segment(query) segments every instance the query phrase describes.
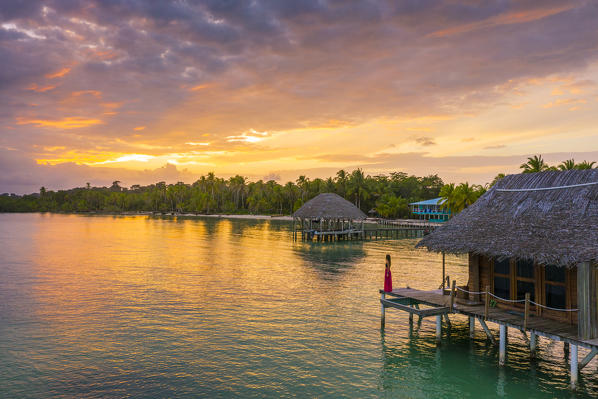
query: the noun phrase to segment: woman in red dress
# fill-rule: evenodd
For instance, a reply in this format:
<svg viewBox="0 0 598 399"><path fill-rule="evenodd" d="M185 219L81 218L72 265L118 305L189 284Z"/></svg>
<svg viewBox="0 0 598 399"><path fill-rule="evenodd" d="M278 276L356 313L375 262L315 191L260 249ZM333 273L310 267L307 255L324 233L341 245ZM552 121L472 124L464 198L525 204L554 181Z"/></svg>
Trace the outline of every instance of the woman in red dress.
<svg viewBox="0 0 598 399"><path fill-rule="evenodd" d="M386 257L385 272L384 287L384 291L387 292L391 292L392 290L392 278L390 269L391 263L391 258L389 254L387 254Z"/></svg>

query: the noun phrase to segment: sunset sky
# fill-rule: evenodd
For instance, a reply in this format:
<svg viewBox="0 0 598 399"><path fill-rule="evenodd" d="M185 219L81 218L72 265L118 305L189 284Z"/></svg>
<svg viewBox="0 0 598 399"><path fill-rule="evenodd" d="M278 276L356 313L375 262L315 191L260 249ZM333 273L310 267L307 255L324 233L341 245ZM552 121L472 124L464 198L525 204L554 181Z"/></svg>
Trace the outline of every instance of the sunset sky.
<svg viewBox="0 0 598 399"><path fill-rule="evenodd" d="M153 183L160 180L193 182L200 175L212 171L223 177L239 174L256 179L294 180L302 173L311 178L333 176L341 167L349 171L361 166L368 175L400 171L421 175L437 173L448 182L488 183L498 172L515 173L528 156L541 153L550 164L573 157L578 161L598 159L598 1L442 1L424 0L344 2L319 0L187 1L97 0L0 1L0 192L33 193L42 185L54 189L122 181L124 186Z"/></svg>

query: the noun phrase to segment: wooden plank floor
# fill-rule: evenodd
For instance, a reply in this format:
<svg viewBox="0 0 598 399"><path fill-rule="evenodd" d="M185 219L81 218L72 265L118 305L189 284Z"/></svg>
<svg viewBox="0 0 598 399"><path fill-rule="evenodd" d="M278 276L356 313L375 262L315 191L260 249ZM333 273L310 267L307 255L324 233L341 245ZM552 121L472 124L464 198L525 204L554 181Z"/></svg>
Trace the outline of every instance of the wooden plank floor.
<svg viewBox="0 0 598 399"><path fill-rule="evenodd" d="M580 339L577 333L577 326L542 317L534 316L530 315L527 326L527 331L531 331L539 335L581 346L592 349L598 348L598 339L586 340ZM402 296L414 299L428 305L435 306L450 306L450 295L442 295L441 290L429 291L425 291L409 288L399 288L385 294L393 296ZM488 314L488 321L508 325L506 326L523 330L523 314L512 310L496 308L490 308ZM479 317L483 318L485 308L483 304L477 304L470 302L464 302L460 303L455 303L455 312L469 316Z"/></svg>

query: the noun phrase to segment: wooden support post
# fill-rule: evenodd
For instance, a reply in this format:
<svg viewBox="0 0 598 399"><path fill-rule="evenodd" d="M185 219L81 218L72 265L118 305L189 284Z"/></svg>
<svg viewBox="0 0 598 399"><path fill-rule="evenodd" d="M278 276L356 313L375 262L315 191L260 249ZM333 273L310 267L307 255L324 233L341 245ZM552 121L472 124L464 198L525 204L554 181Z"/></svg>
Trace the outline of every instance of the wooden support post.
<svg viewBox="0 0 598 399"><path fill-rule="evenodd" d="M470 315L469 320L469 334L470 338L473 338L475 335L475 317L471 317Z"/></svg>
<svg viewBox="0 0 598 399"><path fill-rule="evenodd" d="M527 330L528 321L529 313L530 298L530 294L528 291L525 295L524 315L524 322L523 327L524 331Z"/></svg>
<svg viewBox="0 0 598 399"><path fill-rule="evenodd" d="M584 368L598 353L598 349L594 348L595 349L592 349L590 353L588 353L580 363L578 369L580 370Z"/></svg>
<svg viewBox="0 0 598 399"><path fill-rule="evenodd" d="M571 373L571 389L575 390L577 388L578 378L578 346L572 344L571 347L570 365Z"/></svg>
<svg viewBox="0 0 598 399"><path fill-rule="evenodd" d="M598 310L596 305L598 293L598 288L596 282L598 278L596 265L587 262L577 264L577 296L578 300L577 307L579 310L577 314L578 318L578 336L583 340L598 338Z"/></svg>
<svg viewBox="0 0 598 399"><path fill-rule="evenodd" d="M450 293L450 312L452 313L454 312L454 308L455 290L455 280L453 280L453 281Z"/></svg>
<svg viewBox="0 0 598 399"><path fill-rule="evenodd" d="M563 349L565 358L566 357L569 355L569 346L570 346L568 342L564 342Z"/></svg>
<svg viewBox="0 0 598 399"><path fill-rule="evenodd" d="M385 306L382 302L381 304L381 327L384 328L385 324ZM385 298L385 294L383 291L381 294L381 300L384 300Z"/></svg>
<svg viewBox="0 0 598 399"><path fill-rule="evenodd" d="M442 335L442 317L441 315L437 315L436 318L436 341L439 345L440 344Z"/></svg>
<svg viewBox="0 0 598 399"><path fill-rule="evenodd" d="M507 329L506 325L500 323L499 328L499 365L502 366L505 364L506 354L506 339Z"/></svg>
<svg viewBox="0 0 598 399"><path fill-rule="evenodd" d="M493 344L496 344L496 341L488 327L483 319L479 318L478 317L478 321L479 321L487 336Z"/></svg>
<svg viewBox="0 0 598 399"><path fill-rule="evenodd" d="M452 328L452 325L448 316L448 314L444 314L444 317L446 322L449 329Z"/></svg>
<svg viewBox="0 0 598 399"><path fill-rule="evenodd" d="M442 279L443 277L442 284L442 289L444 292L445 286L445 254L446 253L442 252Z"/></svg>
<svg viewBox="0 0 598 399"><path fill-rule="evenodd" d="M536 354L537 340L537 336L534 332L530 332L529 345L530 343L530 357L534 358Z"/></svg>
<svg viewBox="0 0 598 399"><path fill-rule="evenodd" d="M485 288L485 311L484 316L485 314L485 320L489 319L488 318L489 308L489 298L490 286L487 285Z"/></svg>
<svg viewBox="0 0 598 399"><path fill-rule="evenodd" d="M526 330L520 329L522 330L518 330L520 331L522 335L524 340L529 344L529 339L525 331Z"/></svg>

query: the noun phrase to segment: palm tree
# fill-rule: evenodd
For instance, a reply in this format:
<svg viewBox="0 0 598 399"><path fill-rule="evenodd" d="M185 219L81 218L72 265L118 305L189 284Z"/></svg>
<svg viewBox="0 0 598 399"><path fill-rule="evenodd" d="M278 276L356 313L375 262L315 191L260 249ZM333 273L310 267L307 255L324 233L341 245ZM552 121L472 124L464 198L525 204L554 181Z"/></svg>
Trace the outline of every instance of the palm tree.
<svg viewBox="0 0 598 399"><path fill-rule="evenodd" d="M588 169L592 169L594 164L596 164L596 162L595 161L589 162L585 160L584 161L576 165L575 164L575 169L584 170Z"/></svg>
<svg viewBox="0 0 598 399"><path fill-rule="evenodd" d="M441 189L439 193L440 197L444 200L443 205L444 209L449 211L456 207L454 191L455 191L455 186L454 182L449 184L445 184Z"/></svg>
<svg viewBox="0 0 598 399"><path fill-rule="evenodd" d="M543 160L541 155L535 155L532 157L528 157L528 161L519 166L523 169L523 173L532 173L544 171L550 169L547 163Z"/></svg>
<svg viewBox="0 0 598 399"><path fill-rule="evenodd" d="M466 182L458 185L450 184L443 186L439 194L445 199L444 206L450 210L452 215L456 214L475 202L487 190L483 187L478 185L470 185Z"/></svg>
<svg viewBox="0 0 598 399"><path fill-rule="evenodd" d="M574 159L570 159L562 162L558 165L558 169L562 171L569 170L577 169Z"/></svg>
<svg viewBox="0 0 598 399"><path fill-rule="evenodd" d="M111 187L110 188L111 191L116 191L120 192L121 190L120 184L121 182L117 180L113 182Z"/></svg>
<svg viewBox="0 0 598 399"><path fill-rule="evenodd" d="M308 193L309 189L309 180L306 176L302 175L296 180L296 183L300 190L301 194L301 203L303 204L305 201L305 197Z"/></svg>
<svg viewBox="0 0 598 399"><path fill-rule="evenodd" d="M344 198L346 197L347 185L348 180L347 173L343 170L342 169L337 172L335 180L336 189L336 193L342 197Z"/></svg>
<svg viewBox="0 0 598 399"><path fill-rule="evenodd" d="M349 178L347 194L350 196L354 196L355 200L355 205L361 209L361 199L365 200L369 198L370 194L368 190L366 179L364 174L362 170L359 168L352 172Z"/></svg>

